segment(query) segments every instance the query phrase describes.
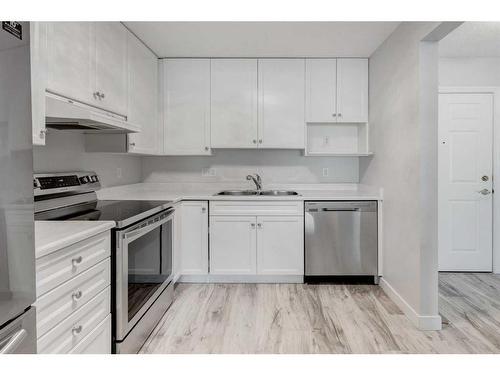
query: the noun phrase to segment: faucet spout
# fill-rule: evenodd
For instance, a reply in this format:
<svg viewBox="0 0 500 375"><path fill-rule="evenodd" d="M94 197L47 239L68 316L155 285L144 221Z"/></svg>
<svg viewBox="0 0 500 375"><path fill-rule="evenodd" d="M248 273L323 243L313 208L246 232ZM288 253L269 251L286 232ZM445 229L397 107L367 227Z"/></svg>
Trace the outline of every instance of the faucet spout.
<svg viewBox="0 0 500 375"><path fill-rule="evenodd" d="M261 191L262 189L262 181L261 177L257 174L253 175L247 175L246 178L248 181L252 180L256 186L257 191Z"/></svg>

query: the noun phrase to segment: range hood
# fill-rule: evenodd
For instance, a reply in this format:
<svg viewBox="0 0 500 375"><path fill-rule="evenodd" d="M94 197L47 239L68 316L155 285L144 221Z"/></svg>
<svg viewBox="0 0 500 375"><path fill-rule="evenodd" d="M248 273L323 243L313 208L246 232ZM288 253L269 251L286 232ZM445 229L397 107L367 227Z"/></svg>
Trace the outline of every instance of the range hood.
<svg viewBox="0 0 500 375"><path fill-rule="evenodd" d="M109 112L104 111L82 103L53 94L47 92L46 97L46 127L59 130L69 130L86 133L131 133L138 132L139 128L128 122L126 117Z"/></svg>

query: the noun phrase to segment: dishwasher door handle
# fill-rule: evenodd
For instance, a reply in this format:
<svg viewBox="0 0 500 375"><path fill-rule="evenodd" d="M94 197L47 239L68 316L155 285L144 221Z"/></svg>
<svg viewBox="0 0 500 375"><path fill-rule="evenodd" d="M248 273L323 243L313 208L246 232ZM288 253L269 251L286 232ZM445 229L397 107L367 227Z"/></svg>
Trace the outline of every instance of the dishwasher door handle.
<svg viewBox="0 0 500 375"><path fill-rule="evenodd" d="M333 212L342 211L353 212L360 211L360 209L358 208L323 208L319 210L325 212Z"/></svg>

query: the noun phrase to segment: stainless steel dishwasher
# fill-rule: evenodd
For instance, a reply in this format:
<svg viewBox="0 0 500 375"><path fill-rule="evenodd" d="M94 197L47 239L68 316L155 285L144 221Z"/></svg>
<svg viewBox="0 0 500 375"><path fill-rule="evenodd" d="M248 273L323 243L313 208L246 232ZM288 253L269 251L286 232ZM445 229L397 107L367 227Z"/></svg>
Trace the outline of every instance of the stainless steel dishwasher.
<svg viewBox="0 0 500 375"><path fill-rule="evenodd" d="M378 284L378 252L377 201L310 201L305 203L305 281L311 281L327 277L350 276L372 276L374 283Z"/></svg>

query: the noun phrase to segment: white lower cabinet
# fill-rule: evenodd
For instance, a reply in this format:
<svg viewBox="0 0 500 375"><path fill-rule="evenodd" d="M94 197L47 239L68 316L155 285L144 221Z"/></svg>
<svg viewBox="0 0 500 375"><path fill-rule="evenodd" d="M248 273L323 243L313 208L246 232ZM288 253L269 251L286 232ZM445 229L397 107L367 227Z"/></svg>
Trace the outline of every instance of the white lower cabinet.
<svg viewBox="0 0 500 375"><path fill-rule="evenodd" d="M224 202L224 211L233 213L221 215L221 202L214 202L210 218L210 277L215 281L221 282L225 280L221 275L233 275L226 281L234 281L277 282L281 281L300 282L304 272L304 258L303 215L291 215L289 210L282 211L276 210L271 201L267 206L273 208L273 214L265 214L265 207L259 201L254 208L247 202ZM245 215L244 212L262 212L258 215ZM231 211L227 206L234 206L235 210Z"/></svg>
<svg viewBox="0 0 500 375"><path fill-rule="evenodd" d="M256 216L212 216L210 219L210 274L221 275L252 275L256 274Z"/></svg>
<svg viewBox="0 0 500 375"><path fill-rule="evenodd" d="M304 244L303 217L263 216L257 217L257 274L262 275L302 275L304 272Z"/></svg>
<svg viewBox="0 0 500 375"><path fill-rule="evenodd" d="M180 262L183 275L208 275L208 202L204 201L185 201L181 203L180 228L180 235L182 240L180 244L182 256Z"/></svg>

